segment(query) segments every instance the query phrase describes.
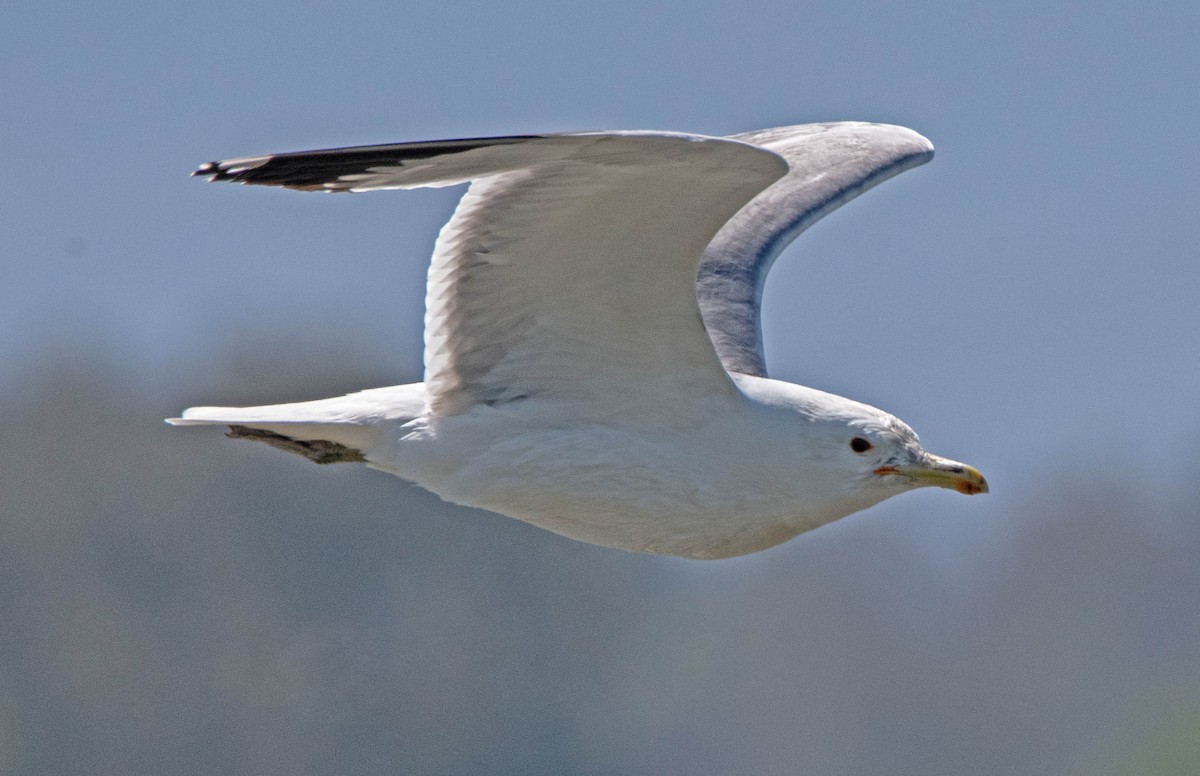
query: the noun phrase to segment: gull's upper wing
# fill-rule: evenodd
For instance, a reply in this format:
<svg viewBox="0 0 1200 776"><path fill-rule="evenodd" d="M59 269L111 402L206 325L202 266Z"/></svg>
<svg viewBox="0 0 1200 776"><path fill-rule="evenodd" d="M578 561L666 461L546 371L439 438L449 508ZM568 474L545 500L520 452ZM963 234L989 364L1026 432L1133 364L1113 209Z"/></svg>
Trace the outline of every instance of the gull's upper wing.
<svg viewBox="0 0 1200 776"><path fill-rule="evenodd" d="M700 257L720 228L744 205L788 171L778 154L738 140L666 133L624 132L494 138L362 147L245 158L204 165L196 174L212 178L309 190L354 191L473 183L437 240L429 275L426 321L426 384L433 413L456 414L477 403L498 404L535 396L572 401L577 412L617 413L642 401L672 402L733 389L704 328L696 301L695 280Z"/></svg>
<svg viewBox="0 0 1200 776"><path fill-rule="evenodd" d="M793 239L820 218L884 180L932 159L933 147L924 137L904 127L856 122L838 122L776 128L736 135L731 138L777 152L788 161L789 172L743 207L718 233L706 249L697 278L697 294L704 321L724 367L731 372L766 376L760 325L760 302L765 279L774 260Z"/></svg>

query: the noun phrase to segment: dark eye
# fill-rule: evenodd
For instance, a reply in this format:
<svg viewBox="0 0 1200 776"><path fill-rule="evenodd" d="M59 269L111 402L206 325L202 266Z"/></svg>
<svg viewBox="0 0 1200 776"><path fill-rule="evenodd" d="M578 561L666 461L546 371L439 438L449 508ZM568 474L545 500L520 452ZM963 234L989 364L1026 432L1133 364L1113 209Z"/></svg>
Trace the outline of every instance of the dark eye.
<svg viewBox="0 0 1200 776"><path fill-rule="evenodd" d="M871 450L874 446L870 441L863 437L854 437L850 442L850 447L855 453L862 454Z"/></svg>

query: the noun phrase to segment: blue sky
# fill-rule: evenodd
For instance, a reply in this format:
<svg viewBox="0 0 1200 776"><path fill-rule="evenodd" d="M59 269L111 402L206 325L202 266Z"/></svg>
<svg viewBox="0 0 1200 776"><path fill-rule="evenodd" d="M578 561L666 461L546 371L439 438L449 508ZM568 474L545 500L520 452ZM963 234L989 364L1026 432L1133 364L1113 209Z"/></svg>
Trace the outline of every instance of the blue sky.
<svg viewBox="0 0 1200 776"><path fill-rule="evenodd" d="M913 424L930 450L977 465L993 484L986 499L927 490L899 498L768 554L701 568L621 556L613 568L683 568L680 597L705 599L705 584L745 591L773 585L784 600L794 579L779 570L795 558L830 567L899 535L911 543L894 565L989 601L972 583L997 569L1005 536L1045 550L1047 569L1088 530L1084 519L1064 537L1021 518L1048 506L1067 516L1103 504L1111 491L1184 517L1195 515L1200 331L1200 169L1194 134L1200 123L1200 13L1194 3L801 2L757 3L381 3L10 4L0 11L0 143L6 155L0 201L4 279L0 289L0 381L15 386L36 358L93 346L135 389L179 395L181 375L222 367L220 343L243 333L286 341L328 328L332 341L362 341L398 383L419 377L424 271L437 230L452 210L457 191L392 192L341 197L212 185L187 177L202 162L231 156L366 143L578 129L658 129L725 134L785 124L845 119L902 123L930 137L938 151L933 162L890 181L812 227L776 264L765 293L768 364L774 375L877 404ZM863 599L894 615L906 643L924 655L922 588L886 587L887 574L867 570ZM1117 549L1170 544L1172 532L1143 527L1134 513ZM221 439L194 437L196 457L226 454ZM296 368L262 352L253 366L290 375ZM318 398L300 382L280 401ZM1146 660L1173 672L1170 655L1149 650ZM1057 500L1080 491L1095 495L1091 505ZM499 540L518 545L528 537L515 528ZM192 403L220 403L228 397L197 394ZM1020 599L1038 596L1013 583Z"/></svg>

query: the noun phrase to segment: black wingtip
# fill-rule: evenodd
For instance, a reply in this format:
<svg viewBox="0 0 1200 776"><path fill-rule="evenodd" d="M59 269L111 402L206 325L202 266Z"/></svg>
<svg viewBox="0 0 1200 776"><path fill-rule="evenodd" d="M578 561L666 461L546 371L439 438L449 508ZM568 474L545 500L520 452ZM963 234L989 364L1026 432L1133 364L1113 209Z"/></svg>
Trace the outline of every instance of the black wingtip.
<svg viewBox="0 0 1200 776"><path fill-rule="evenodd" d="M249 157L210 162L203 164L192 173L192 177L206 177L211 181L234 181L246 183L256 183L260 182L254 172L258 168L270 162L275 157L269 156Z"/></svg>
<svg viewBox="0 0 1200 776"><path fill-rule="evenodd" d="M197 169L190 174L193 177L215 176L219 174L220 171L218 162L208 162L203 164Z"/></svg>
<svg viewBox="0 0 1200 776"><path fill-rule="evenodd" d="M507 136L491 138L465 139L337 148L236 158L202 164L192 175L196 177L206 177L211 181L231 181L245 184L279 186L298 190L321 191L349 191L353 185L342 181L347 176L368 174L376 167L403 167L407 164L491 146L517 143L542 136Z"/></svg>

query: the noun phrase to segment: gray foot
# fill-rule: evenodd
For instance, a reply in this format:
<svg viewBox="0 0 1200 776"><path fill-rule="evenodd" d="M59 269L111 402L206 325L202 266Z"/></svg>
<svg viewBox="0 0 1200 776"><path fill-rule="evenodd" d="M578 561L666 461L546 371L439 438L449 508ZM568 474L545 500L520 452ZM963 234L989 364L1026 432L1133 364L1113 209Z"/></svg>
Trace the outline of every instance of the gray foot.
<svg viewBox="0 0 1200 776"><path fill-rule="evenodd" d="M269 431L251 428L239 425L231 425L227 437L235 439L246 439L264 442L273 447L302 456L318 464L365 462L365 458L360 451L333 442L322 440L300 441Z"/></svg>

